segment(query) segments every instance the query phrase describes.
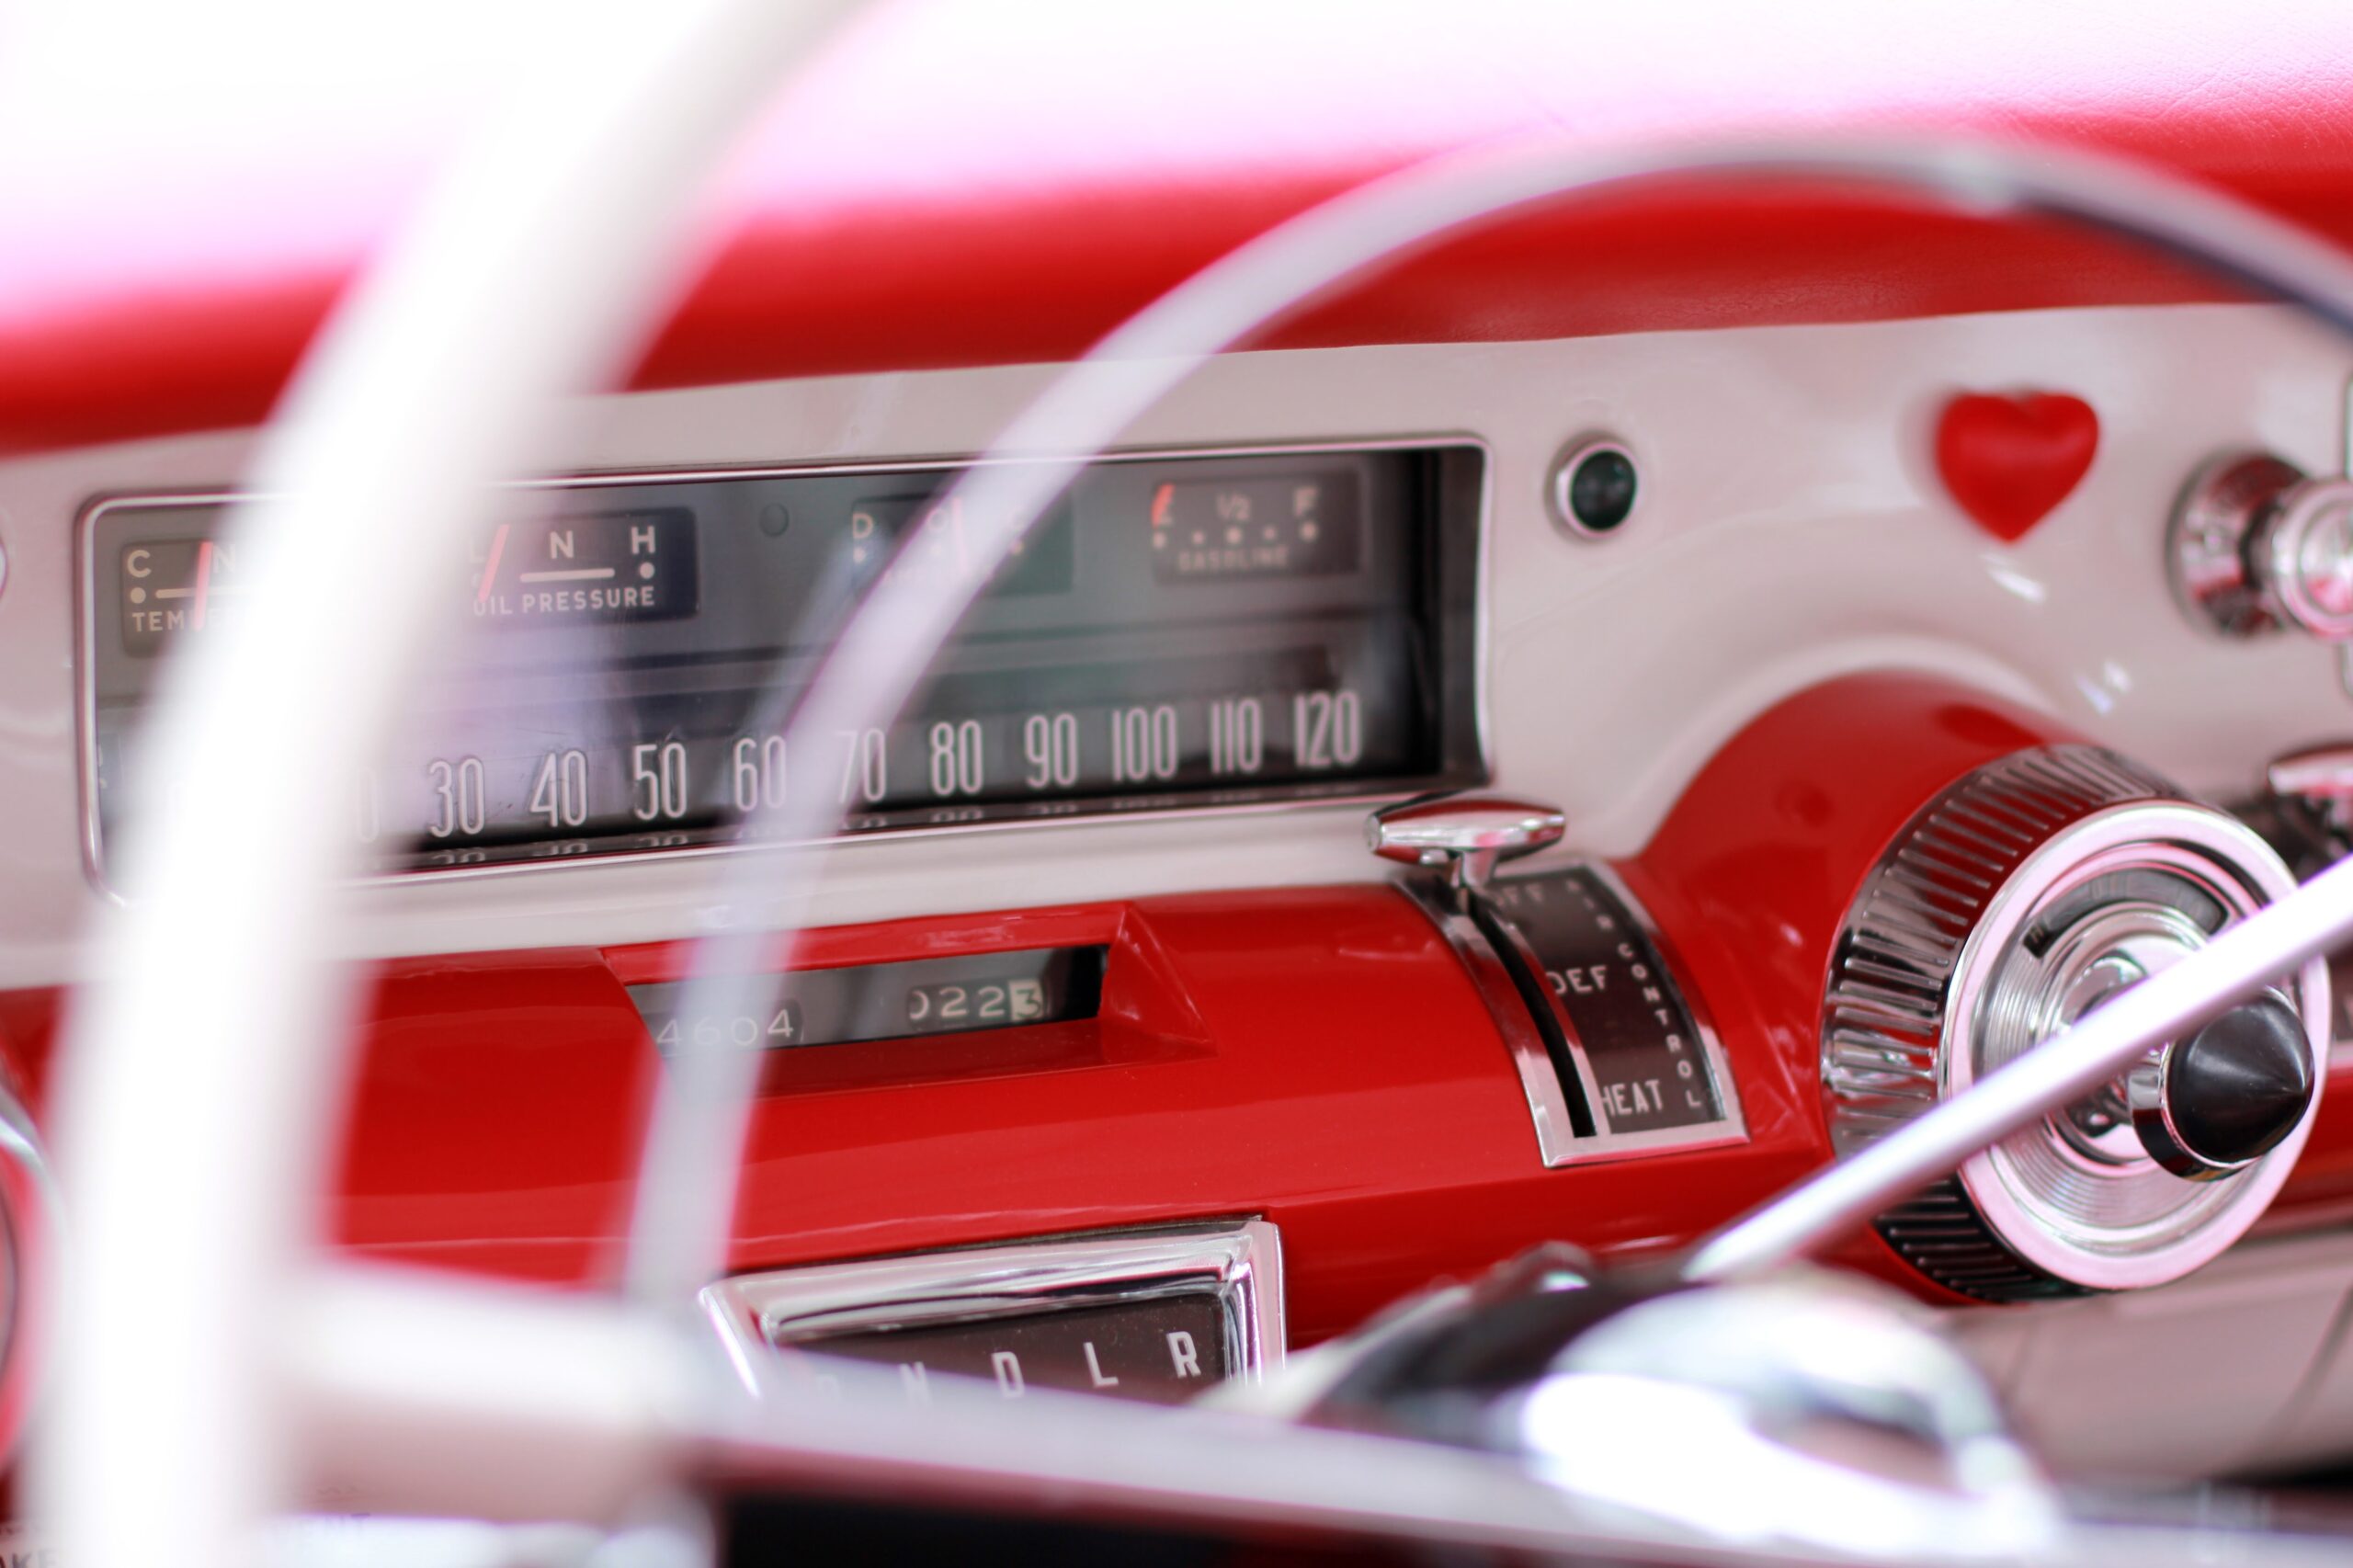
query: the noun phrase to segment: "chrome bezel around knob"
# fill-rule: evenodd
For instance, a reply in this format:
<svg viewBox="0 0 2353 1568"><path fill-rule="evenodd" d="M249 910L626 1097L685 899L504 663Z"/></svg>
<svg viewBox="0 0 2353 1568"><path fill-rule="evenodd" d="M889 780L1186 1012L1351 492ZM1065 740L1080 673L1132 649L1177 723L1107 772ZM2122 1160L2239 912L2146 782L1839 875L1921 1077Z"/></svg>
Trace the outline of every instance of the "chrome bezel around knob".
<svg viewBox="0 0 2353 1568"><path fill-rule="evenodd" d="M2353 639L2353 480L2305 480L2281 494L2262 515L2250 546L2256 582L2276 614L2315 638L2331 642ZM2336 532L2326 572L2315 571L2312 552L2325 529Z"/></svg>
<svg viewBox="0 0 2353 1568"><path fill-rule="evenodd" d="M2353 480L2309 477L2295 465L2267 452L2234 452L2211 460L2194 473L2175 509L2168 538L2168 565L2177 596L2193 619L2227 637L2249 637L2293 628L2330 643L2353 641ZM2325 573L2315 573L2311 552L2322 529L2346 530ZM2325 592L2323 577L2337 580L2338 592Z"/></svg>

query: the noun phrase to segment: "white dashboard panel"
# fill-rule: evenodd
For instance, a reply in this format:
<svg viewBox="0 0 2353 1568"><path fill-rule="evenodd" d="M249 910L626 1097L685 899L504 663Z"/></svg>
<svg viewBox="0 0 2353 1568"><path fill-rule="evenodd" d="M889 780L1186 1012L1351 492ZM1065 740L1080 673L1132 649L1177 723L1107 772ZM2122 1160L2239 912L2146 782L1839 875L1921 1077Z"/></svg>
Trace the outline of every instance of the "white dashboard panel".
<svg viewBox="0 0 2353 1568"><path fill-rule="evenodd" d="M2289 637L2229 645L2191 628L2165 583L2162 534L2175 494L2197 461L2226 447L2268 447L2314 471L2342 465L2349 351L2269 306L2200 306L2030 313L1529 343L1254 353L1215 359L1131 433L1132 445L1157 447L1472 437L1491 452L1483 695L1497 784L1567 808L1570 852L1623 854L1642 845L1688 779L1732 733L1778 699L1840 672L1893 666L1943 672L2030 705L2208 793L2245 792L2270 755L2345 733L2349 704L2326 651ZM54 983L79 973L80 933L104 907L83 857L73 667L75 517L96 495L233 486L254 444L242 433L89 449L0 464L0 987ZM1084 821L851 841L830 862L817 915L824 924L1211 888L1377 880L1356 806L1319 805L1159 820ZM955 457L978 451L1052 371L1049 366L822 379L592 399L549 472ZM350 949L378 955L646 940L694 935L722 895L762 908L756 875L713 892L713 856L691 855L406 878L355 889ZM1955 390L2068 391L2091 402L2103 422L2098 458L2078 492L2018 545L1991 540L1946 499L1929 457L1932 421ZM1643 494L1631 521L1606 540L1572 539L1549 519L1543 495L1554 457L1593 432L1617 436L1640 461ZM225 828L267 845L267 808Z"/></svg>

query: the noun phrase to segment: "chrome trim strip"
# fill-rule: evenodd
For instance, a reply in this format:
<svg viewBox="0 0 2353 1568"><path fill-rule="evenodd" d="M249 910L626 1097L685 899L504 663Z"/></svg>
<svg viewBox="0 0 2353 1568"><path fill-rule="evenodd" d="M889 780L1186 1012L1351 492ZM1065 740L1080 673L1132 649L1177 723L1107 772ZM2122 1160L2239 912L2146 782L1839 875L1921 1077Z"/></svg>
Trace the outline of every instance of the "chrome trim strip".
<svg viewBox="0 0 2353 1568"><path fill-rule="evenodd" d="M1087 465L1176 460L1457 450L1478 454L1479 474L1466 590L1472 597L1469 707L1478 784L1493 778L1490 701L1490 618L1495 459L1483 437L1461 433L1253 445L1123 447L1085 460ZM75 520L74 675L84 867L94 888L113 902L121 897L106 880L98 812L95 674L96 523L109 511L128 508L222 506L251 500L260 494L222 488L112 494L86 504ZM826 842L838 846L920 836L1097 826L1114 821L1161 821L1377 806L1408 800L1430 787L1426 779L1409 788L1125 812L1102 810L1046 817L898 826L835 835ZM1055 460L1047 454L1019 457L933 457L894 460L615 470L504 482L501 490L548 491L819 476L952 472ZM695 845L471 866L414 867L359 877L352 885L373 886L533 873L750 851L787 851L809 846L807 842L762 841Z"/></svg>
<svg viewBox="0 0 2353 1568"><path fill-rule="evenodd" d="M1566 1040L1596 1132L1578 1137L1554 1062L1501 956L1475 920L1454 905L1443 885L1427 876L1401 877L1396 886L1428 916L1461 960L1504 1040L1529 1104L1542 1162L1549 1167L1595 1164L1671 1152L1686 1152L1746 1142L1748 1136L1735 1079L1705 1003L1683 977L1682 965L1650 914L1604 860L1581 857L1550 869L1579 869L1593 873L1623 905L1652 946L1693 1021L1722 1113L1718 1119L1688 1127L1620 1133L1607 1131L1607 1113L1585 1044L1565 1008L1547 992L1552 1012ZM1524 944L1517 942L1519 961L1541 980L1542 965ZM1498 886L1520 879L1499 878Z"/></svg>
<svg viewBox="0 0 2353 1568"><path fill-rule="evenodd" d="M1429 876L1408 876L1393 884L1431 920L1461 961L1502 1036L1528 1102L1541 1159L1547 1166L1561 1166L1577 1157L1573 1117L1549 1051L1500 956L1472 917L1453 904L1442 884Z"/></svg>
<svg viewBox="0 0 2353 1568"><path fill-rule="evenodd" d="M1283 1366L1287 1345L1279 1232L1274 1224L1256 1219L1235 1224L1169 1227L1017 1243L745 1275L720 1280L700 1292L699 1302L747 1389L756 1395L770 1383L758 1373L760 1360L779 1346L806 1342L821 1352L824 1337L887 1327L981 1322L1065 1309L1202 1295L1217 1297L1228 1329L1226 1381L1259 1381Z"/></svg>
<svg viewBox="0 0 2353 1568"><path fill-rule="evenodd" d="M0 1081L0 1249L5 1249L5 1300L0 1300L0 1462L17 1461L26 1428L42 1400L48 1381L65 1232L63 1200L35 1119L10 1082Z"/></svg>

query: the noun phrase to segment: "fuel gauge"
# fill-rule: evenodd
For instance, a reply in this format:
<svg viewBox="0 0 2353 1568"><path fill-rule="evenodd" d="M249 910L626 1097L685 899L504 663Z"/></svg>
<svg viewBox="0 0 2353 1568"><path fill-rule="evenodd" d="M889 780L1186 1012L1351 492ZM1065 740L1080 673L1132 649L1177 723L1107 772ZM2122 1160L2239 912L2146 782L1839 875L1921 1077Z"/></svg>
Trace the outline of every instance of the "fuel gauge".
<svg viewBox="0 0 2353 1568"><path fill-rule="evenodd" d="M1314 576L1355 572L1358 564L1361 519L1353 474L1339 472L1162 482L1152 492L1148 511L1154 574L1161 582Z"/></svg>

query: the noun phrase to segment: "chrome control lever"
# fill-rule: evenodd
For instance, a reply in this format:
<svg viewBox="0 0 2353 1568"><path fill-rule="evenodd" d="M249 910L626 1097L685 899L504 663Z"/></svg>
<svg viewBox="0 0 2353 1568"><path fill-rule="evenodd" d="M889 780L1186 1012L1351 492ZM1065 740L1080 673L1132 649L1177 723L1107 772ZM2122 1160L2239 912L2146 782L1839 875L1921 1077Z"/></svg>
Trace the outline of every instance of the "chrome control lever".
<svg viewBox="0 0 2353 1568"><path fill-rule="evenodd" d="M1500 796L1464 793L1418 797L1376 812L1367 820L1367 843L1378 856L1404 864L1440 869L1449 889L1458 892L1475 891L1486 884L1499 862L1538 851L1561 841L1565 833L1565 815L1557 808Z"/></svg>

